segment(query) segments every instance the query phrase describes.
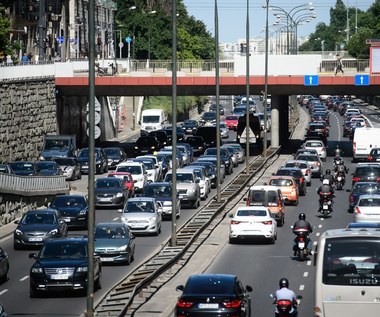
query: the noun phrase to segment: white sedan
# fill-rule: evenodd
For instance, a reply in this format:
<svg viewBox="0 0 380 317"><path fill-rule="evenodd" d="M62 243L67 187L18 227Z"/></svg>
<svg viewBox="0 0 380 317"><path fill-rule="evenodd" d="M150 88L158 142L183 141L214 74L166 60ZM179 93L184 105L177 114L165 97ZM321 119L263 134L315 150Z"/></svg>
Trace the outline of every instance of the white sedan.
<svg viewBox="0 0 380 317"><path fill-rule="evenodd" d="M229 242L232 243L239 239L256 238L264 238L270 241L270 243L274 244L277 237L277 224L276 220L272 217L267 207L261 206L249 206L245 207L239 207L236 212L228 215L230 219L230 227Z"/></svg>
<svg viewBox="0 0 380 317"><path fill-rule="evenodd" d="M380 194L369 194L365 195L361 195L354 209L354 222L380 222Z"/></svg>
<svg viewBox="0 0 380 317"><path fill-rule="evenodd" d="M327 151L323 141L317 140L308 140L310 141L306 141L303 146L304 149L315 149L317 152L321 160L324 162L326 161L327 153Z"/></svg>

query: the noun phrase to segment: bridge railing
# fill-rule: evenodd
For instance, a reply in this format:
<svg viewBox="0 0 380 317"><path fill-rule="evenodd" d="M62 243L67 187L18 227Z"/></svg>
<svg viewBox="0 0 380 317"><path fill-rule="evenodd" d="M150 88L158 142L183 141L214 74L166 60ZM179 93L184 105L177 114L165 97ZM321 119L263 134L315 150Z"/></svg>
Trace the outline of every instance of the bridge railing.
<svg viewBox="0 0 380 317"><path fill-rule="evenodd" d="M358 73L369 73L370 61L368 60L346 59L342 59L343 69L345 71L350 71ZM322 60L320 66L320 70L318 70L322 73L327 72L335 72L337 62L338 61L329 59L327 60Z"/></svg>

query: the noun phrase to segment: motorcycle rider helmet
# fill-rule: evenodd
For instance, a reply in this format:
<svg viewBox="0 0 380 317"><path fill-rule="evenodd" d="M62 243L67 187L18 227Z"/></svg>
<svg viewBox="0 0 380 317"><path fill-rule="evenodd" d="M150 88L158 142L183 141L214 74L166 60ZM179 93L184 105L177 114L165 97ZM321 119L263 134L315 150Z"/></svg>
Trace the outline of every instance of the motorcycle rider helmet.
<svg viewBox="0 0 380 317"><path fill-rule="evenodd" d="M322 183L324 185L329 185L330 183L328 179L324 179Z"/></svg>
<svg viewBox="0 0 380 317"><path fill-rule="evenodd" d="M331 174L331 170L329 169L326 170L326 175L330 175Z"/></svg>
<svg viewBox="0 0 380 317"><path fill-rule="evenodd" d="M289 286L289 282L287 278L281 278L279 282L279 287L282 288L286 287L287 289Z"/></svg>
<svg viewBox="0 0 380 317"><path fill-rule="evenodd" d="M300 213L299 216L299 220L305 220L306 219L306 215L304 213Z"/></svg>

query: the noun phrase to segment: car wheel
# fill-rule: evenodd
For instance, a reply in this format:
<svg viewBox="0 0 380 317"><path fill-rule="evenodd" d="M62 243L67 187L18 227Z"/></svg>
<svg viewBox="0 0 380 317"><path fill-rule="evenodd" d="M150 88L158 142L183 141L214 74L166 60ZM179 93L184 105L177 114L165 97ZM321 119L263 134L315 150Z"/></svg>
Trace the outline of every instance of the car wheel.
<svg viewBox="0 0 380 317"><path fill-rule="evenodd" d="M130 253L128 256L128 258L125 263L126 265L130 265L131 263L131 261L132 257Z"/></svg>
<svg viewBox="0 0 380 317"><path fill-rule="evenodd" d="M7 267L5 271L5 275L4 273L3 277L0 278L0 283L4 283L8 280L8 276L9 266L8 264Z"/></svg>
<svg viewBox="0 0 380 317"><path fill-rule="evenodd" d="M293 204L295 206L299 205L298 204L298 199L294 201Z"/></svg>

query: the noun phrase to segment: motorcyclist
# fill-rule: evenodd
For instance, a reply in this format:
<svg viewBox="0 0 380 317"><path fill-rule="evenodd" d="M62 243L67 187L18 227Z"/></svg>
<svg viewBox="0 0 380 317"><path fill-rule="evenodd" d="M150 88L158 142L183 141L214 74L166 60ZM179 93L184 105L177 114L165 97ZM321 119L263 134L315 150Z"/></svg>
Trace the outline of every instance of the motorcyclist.
<svg viewBox="0 0 380 317"><path fill-rule="evenodd" d="M345 174L348 173L348 168L344 165L344 161L342 160L338 160L334 168L335 173L335 177L339 175L339 174L345 177Z"/></svg>
<svg viewBox="0 0 380 317"><path fill-rule="evenodd" d="M313 230L310 224L306 219L306 215L304 213L300 213L298 218L299 220L295 222L292 228L293 233L298 236L297 230L298 231L301 229L307 229L307 234L305 235L306 239L306 247L309 254L311 254L312 246L312 241L309 237L309 236L313 231ZM294 247L293 245L294 255L298 254L297 253L297 237L294 240Z"/></svg>
<svg viewBox="0 0 380 317"><path fill-rule="evenodd" d="M322 176L321 179L322 182L327 179L330 185L333 186L334 182L334 177L335 176L331 175L331 170L329 169L327 169L325 173L326 174Z"/></svg>
<svg viewBox="0 0 380 317"><path fill-rule="evenodd" d="M334 155L335 153L334 157L341 157L343 153L343 152L339 147L338 143L334 152Z"/></svg>
<svg viewBox="0 0 380 317"><path fill-rule="evenodd" d="M319 196L319 213L322 209L322 205L323 197L326 196L327 196L328 199L332 201L332 200L334 196L334 190L333 186L331 186L329 181L328 179L324 179L321 186L318 188L317 192Z"/></svg>
<svg viewBox="0 0 380 317"><path fill-rule="evenodd" d="M276 304L278 300L288 300L292 302L293 306L290 311L290 315L296 317L298 316L297 306L298 304L296 296L294 291L290 289L289 288L289 282L287 278L281 278L279 282L279 289L275 292L274 296L274 300L273 304ZM275 314L276 317L280 316L279 315L279 312L276 305Z"/></svg>

